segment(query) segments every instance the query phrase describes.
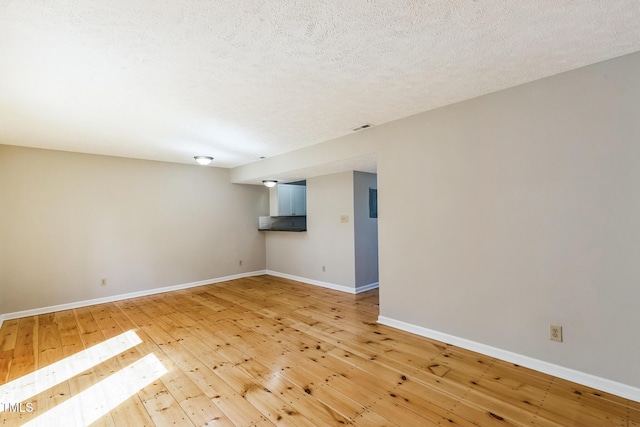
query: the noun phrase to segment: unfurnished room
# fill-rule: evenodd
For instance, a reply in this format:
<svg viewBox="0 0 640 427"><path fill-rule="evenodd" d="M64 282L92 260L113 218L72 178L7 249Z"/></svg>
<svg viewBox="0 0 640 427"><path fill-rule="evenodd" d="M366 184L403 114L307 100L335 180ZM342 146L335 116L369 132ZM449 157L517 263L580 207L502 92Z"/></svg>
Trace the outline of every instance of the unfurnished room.
<svg viewBox="0 0 640 427"><path fill-rule="evenodd" d="M484 0L316 1L145 0L123 1L0 0L0 423L4 426L439 426L640 427L640 2L635 0L549 1Z"/></svg>

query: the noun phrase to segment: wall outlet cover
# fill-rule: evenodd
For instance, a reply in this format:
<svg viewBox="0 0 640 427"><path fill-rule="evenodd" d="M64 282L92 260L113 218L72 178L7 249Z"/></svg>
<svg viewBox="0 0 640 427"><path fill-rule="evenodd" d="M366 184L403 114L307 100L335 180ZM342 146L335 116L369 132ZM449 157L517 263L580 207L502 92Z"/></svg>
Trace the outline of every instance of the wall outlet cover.
<svg viewBox="0 0 640 427"><path fill-rule="evenodd" d="M562 332L562 326L558 325L550 325L550 340L561 342L563 341Z"/></svg>

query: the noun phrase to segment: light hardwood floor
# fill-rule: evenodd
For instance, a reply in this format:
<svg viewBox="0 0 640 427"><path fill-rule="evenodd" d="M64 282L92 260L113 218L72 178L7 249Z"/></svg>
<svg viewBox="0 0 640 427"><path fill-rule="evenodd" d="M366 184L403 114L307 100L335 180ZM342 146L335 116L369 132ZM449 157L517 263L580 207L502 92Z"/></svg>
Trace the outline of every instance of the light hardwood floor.
<svg viewBox="0 0 640 427"><path fill-rule="evenodd" d="M411 426L640 426L640 404L472 352L376 324L378 313L378 290L355 296L266 275L94 306L6 321L0 331L0 406L0 426L12 426L36 420L43 425L69 426L86 424L90 412L101 414L94 425L121 426L209 425L240 426L302 425ZM151 356L167 371L158 378L140 368ZM21 407L8 407L2 399L21 399ZM125 345L133 330L141 342ZM107 342L99 353L92 347ZM125 385L124 379L131 380L133 385ZM37 381L30 377L37 370Z"/></svg>

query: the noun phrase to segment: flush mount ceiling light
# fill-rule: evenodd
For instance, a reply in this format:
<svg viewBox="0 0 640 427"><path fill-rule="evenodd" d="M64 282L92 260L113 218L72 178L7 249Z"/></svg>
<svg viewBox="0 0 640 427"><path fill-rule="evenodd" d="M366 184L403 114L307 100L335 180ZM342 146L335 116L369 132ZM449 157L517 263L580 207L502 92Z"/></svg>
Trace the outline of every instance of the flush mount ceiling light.
<svg viewBox="0 0 640 427"><path fill-rule="evenodd" d="M276 185L278 181L274 180L264 180L262 181L265 186L270 188L275 186Z"/></svg>
<svg viewBox="0 0 640 427"><path fill-rule="evenodd" d="M213 157L207 156L195 156L194 158L198 164L202 165L206 165L205 166L211 163L213 159Z"/></svg>

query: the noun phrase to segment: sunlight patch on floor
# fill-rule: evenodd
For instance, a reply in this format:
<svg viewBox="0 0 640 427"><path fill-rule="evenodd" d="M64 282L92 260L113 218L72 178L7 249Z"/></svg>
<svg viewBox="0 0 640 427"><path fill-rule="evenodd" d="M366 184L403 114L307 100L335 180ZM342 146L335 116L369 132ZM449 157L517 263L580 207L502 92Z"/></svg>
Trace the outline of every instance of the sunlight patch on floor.
<svg viewBox="0 0 640 427"><path fill-rule="evenodd" d="M41 369L0 386L0 402L21 402L79 374L80 373L93 367L142 342L136 333L131 330L126 332Z"/></svg>
<svg viewBox="0 0 640 427"><path fill-rule="evenodd" d="M135 394L143 388L165 374L167 370L153 353L148 355L131 364L59 405L30 421L22 426L63 426L67 427L78 426L86 426L103 416Z"/></svg>

